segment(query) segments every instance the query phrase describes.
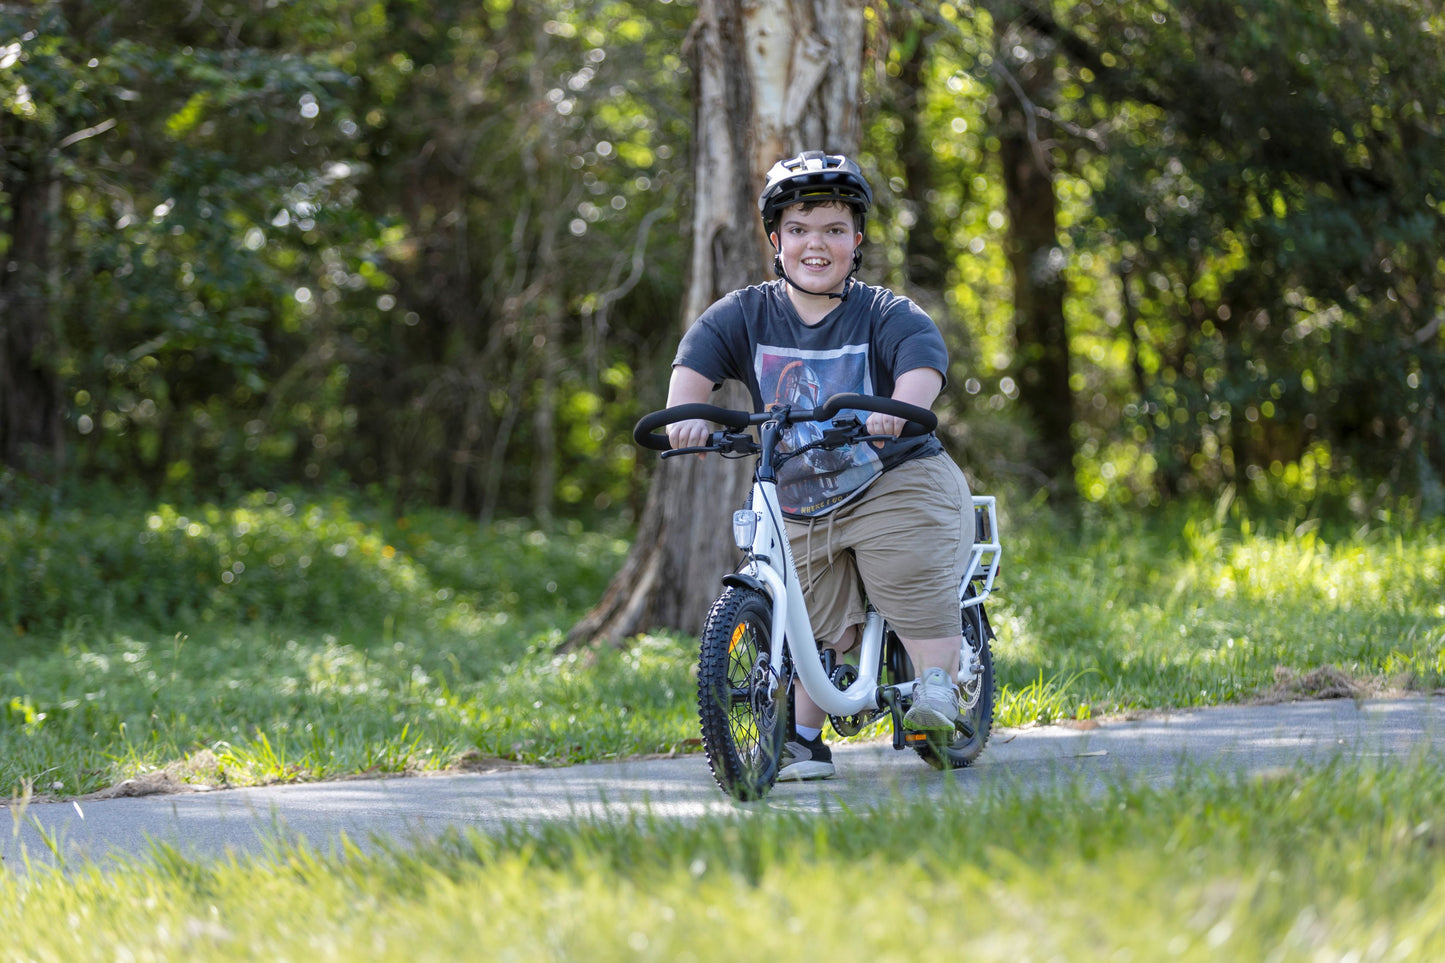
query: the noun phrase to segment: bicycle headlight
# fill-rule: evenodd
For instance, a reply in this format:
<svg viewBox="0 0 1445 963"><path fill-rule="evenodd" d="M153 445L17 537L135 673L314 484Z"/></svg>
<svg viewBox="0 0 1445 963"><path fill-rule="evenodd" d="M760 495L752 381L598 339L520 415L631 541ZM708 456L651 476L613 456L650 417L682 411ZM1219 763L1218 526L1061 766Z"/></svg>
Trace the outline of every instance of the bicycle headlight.
<svg viewBox="0 0 1445 963"><path fill-rule="evenodd" d="M750 551L755 537L759 515L751 510L738 510L733 513L732 525L735 544L742 551Z"/></svg>

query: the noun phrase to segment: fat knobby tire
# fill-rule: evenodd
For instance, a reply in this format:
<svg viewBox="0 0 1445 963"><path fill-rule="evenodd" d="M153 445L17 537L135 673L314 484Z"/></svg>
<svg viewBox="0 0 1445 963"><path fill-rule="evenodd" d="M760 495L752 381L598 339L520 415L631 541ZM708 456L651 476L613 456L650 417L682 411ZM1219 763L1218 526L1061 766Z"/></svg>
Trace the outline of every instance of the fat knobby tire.
<svg viewBox="0 0 1445 963"><path fill-rule="evenodd" d="M771 630L772 602L766 595L751 589L728 587L710 608L701 636L698 678L698 703L703 745L714 777L723 791L740 800L759 799L768 793L776 779L788 731L789 684L787 678L780 679L766 672Z"/></svg>

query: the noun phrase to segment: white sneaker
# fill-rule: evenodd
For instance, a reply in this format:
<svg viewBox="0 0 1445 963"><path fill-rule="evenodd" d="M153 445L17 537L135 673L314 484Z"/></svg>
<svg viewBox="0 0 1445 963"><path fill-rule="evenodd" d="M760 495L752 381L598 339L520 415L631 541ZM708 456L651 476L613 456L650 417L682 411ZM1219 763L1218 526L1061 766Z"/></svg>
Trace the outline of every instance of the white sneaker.
<svg viewBox="0 0 1445 963"><path fill-rule="evenodd" d="M953 730L959 710L960 698L958 689L945 670L938 668L929 668L924 673L913 693L912 705L904 717L904 724L907 729L921 731Z"/></svg>
<svg viewBox="0 0 1445 963"><path fill-rule="evenodd" d="M782 757L777 781L799 781L831 778L836 774L830 750L819 735L810 741L805 741L796 736L787 742Z"/></svg>

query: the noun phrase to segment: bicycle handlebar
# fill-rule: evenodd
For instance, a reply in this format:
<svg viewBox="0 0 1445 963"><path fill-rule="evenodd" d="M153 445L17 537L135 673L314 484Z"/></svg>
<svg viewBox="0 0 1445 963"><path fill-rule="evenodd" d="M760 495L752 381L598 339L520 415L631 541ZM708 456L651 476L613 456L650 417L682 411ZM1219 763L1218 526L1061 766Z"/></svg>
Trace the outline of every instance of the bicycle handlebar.
<svg viewBox="0 0 1445 963"><path fill-rule="evenodd" d="M672 447L667 435L656 433L657 429L679 422L692 419L707 420L734 431L776 420L789 424L811 421L828 421L840 411L848 409L882 413L905 419L908 423L902 432L903 437L912 437L929 433L937 427L937 416L930 410L886 397L844 393L831 396L822 406L811 409L781 407L758 413L729 409L702 403L684 404L649 413L641 418L634 428L633 437L639 446L658 451L671 451Z"/></svg>

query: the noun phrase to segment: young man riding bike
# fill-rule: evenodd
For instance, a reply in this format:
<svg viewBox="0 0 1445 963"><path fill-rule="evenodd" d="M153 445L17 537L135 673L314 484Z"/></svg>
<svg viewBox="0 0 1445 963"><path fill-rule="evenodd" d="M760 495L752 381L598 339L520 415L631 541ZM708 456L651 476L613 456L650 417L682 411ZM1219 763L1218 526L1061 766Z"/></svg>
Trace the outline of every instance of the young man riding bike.
<svg viewBox="0 0 1445 963"><path fill-rule="evenodd" d="M922 309L905 297L855 279L872 192L858 165L845 156L808 151L773 165L758 201L762 220L773 247L777 280L733 291L708 308L683 336L673 364L667 406L703 402L729 377L746 384L757 412L777 403L811 407L838 393L881 395L929 409L945 383L949 355L936 325ZM869 434L890 436L888 440L788 461L779 473L778 490L813 629L822 646L843 654L855 646L869 601L896 631L921 679L903 723L910 731L951 733L959 707L957 679L962 639L958 590L973 541L974 514L967 482L934 433L902 439L903 419L875 412L866 418ZM788 741L778 780L828 778L835 773L830 751L820 736L826 716L801 686L794 686L796 731ZM667 426L673 448L705 445L711 426L693 419Z"/></svg>

